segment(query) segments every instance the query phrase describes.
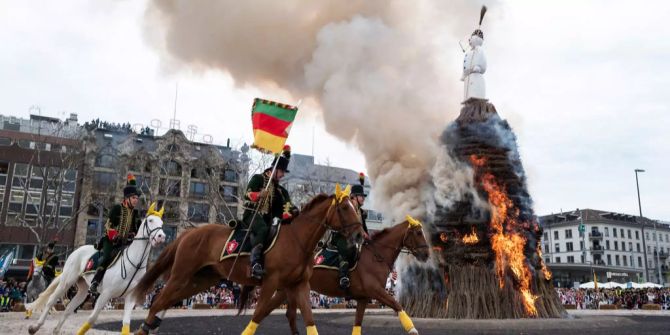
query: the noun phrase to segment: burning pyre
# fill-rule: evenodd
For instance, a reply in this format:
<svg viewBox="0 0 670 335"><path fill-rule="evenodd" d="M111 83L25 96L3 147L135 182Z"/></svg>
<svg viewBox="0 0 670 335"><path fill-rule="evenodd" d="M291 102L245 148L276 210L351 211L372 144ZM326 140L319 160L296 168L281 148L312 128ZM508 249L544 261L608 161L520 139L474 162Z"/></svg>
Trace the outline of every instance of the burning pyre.
<svg viewBox="0 0 670 335"><path fill-rule="evenodd" d="M412 282L401 282L400 294L401 302L407 310L420 317L481 318L559 317L565 312L550 283L551 275L543 262L539 246L541 230L534 215L514 134L508 124L498 116L494 106L485 100L471 99L464 106L458 119L445 130L442 141L449 157L455 159L462 168L471 171L472 189L462 194L461 199L445 204L437 204L433 217L432 243L437 262L437 268L421 268L417 265L409 265L406 275L412 278Z"/></svg>

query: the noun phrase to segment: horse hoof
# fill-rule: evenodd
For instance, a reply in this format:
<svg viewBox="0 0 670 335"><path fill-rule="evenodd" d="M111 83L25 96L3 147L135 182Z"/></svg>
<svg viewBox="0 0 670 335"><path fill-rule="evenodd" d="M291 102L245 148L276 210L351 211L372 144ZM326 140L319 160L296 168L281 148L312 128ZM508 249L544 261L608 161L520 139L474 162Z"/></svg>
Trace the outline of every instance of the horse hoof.
<svg viewBox="0 0 670 335"><path fill-rule="evenodd" d="M32 327L34 326L29 326L28 330L29 334L33 335L34 334L38 331L38 328Z"/></svg>

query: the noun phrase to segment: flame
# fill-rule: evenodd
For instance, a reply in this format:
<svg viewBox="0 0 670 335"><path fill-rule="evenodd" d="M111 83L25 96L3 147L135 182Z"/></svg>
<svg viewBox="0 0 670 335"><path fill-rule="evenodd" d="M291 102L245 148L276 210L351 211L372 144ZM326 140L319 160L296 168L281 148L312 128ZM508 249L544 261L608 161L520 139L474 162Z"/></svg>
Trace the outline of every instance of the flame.
<svg viewBox="0 0 670 335"><path fill-rule="evenodd" d="M469 234L465 235L462 239L462 241L466 244L474 244L478 242L479 240L476 230L474 226L472 226L472 232Z"/></svg>
<svg viewBox="0 0 670 335"><path fill-rule="evenodd" d="M537 248L537 252L540 259L541 266L541 270L546 280L551 280L552 276L552 273L548 269L546 265L542 256L542 253L540 245L538 244Z"/></svg>
<svg viewBox="0 0 670 335"><path fill-rule="evenodd" d="M444 243L446 243L448 241L448 237L447 233L443 232L439 235L441 241Z"/></svg>
<svg viewBox="0 0 670 335"><path fill-rule="evenodd" d="M496 256L495 270L499 280L500 289L504 287L506 270L509 269L517 280L525 309L527 313L532 316L538 315L535 305L535 301L538 297L531 292L531 281L532 275L525 256L524 251L527 240L519 230L523 227L524 223L518 221L519 210L514 205L511 199L507 196L504 186L500 185L492 174L484 173L481 177L481 182L484 189L488 194L488 201L491 207L491 218L490 227L492 231L491 244ZM482 167L486 162L486 158L471 155L470 159L474 167Z"/></svg>

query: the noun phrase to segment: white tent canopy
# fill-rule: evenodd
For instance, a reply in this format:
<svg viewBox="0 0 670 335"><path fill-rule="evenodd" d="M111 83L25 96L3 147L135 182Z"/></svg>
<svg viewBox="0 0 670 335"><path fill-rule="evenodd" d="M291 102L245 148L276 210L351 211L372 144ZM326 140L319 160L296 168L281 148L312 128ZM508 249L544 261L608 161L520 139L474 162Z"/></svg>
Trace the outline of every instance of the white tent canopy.
<svg viewBox="0 0 670 335"><path fill-rule="evenodd" d="M596 288L595 287L595 285L593 281L585 283L579 285L579 288L592 289ZM598 288L602 288L605 283L603 283L597 282Z"/></svg>
<svg viewBox="0 0 670 335"><path fill-rule="evenodd" d="M610 282L605 283L601 287L599 283L599 288L606 288L610 289L615 288L625 288L627 287L626 284L623 284L615 282L610 281Z"/></svg>

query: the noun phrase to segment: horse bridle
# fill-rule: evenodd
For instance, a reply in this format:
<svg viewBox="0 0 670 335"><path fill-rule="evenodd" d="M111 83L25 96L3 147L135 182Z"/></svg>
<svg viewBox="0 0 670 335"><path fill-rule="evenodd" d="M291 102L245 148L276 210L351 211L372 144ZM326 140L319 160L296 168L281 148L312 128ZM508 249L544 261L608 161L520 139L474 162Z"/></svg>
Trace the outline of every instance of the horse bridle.
<svg viewBox="0 0 670 335"><path fill-rule="evenodd" d="M423 249L427 249L430 247L426 244L422 244L409 249L405 244L409 231L415 228L408 227L405 231L402 241L399 247L395 247L377 243L371 240L366 244L372 247L377 246L394 250L394 252L411 254L416 256L416 251ZM378 262L385 262L391 271L394 264L386 262L383 256L378 253L371 247L375 260Z"/></svg>
<svg viewBox="0 0 670 335"><path fill-rule="evenodd" d="M342 222L345 222L344 217L342 210L339 205L343 202L338 201L331 203L325 216L321 224L329 230L346 236L349 228L357 225L361 225L361 221L354 222L345 224ZM327 224L326 223L330 215L333 205L336 209L337 215L340 220L341 224L339 228L335 228ZM352 201L347 196L347 201ZM353 204L351 204L351 205L353 209Z"/></svg>
<svg viewBox="0 0 670 335"><path fill-rule="evenodd" d="M120 297L124 295L138 272L140 270L146 267L141 265L144 263L145 258L148 258L149 254L147 251L151 244L150 242L145 245L140 261L135 265L130 258L126 247L123 252L125 256L121 260L121 275L122 279L126 279L128 274L125 265L126 260L135 270L130 280L127 285L122 292L118 297ZM152 229L149 229L147 219L146 217L143 223L144 228L143 230L147 233L145 237L133 237L132 241L148 240L152 239L151 235L155 232L162 229L162 225Z"/></svg>

